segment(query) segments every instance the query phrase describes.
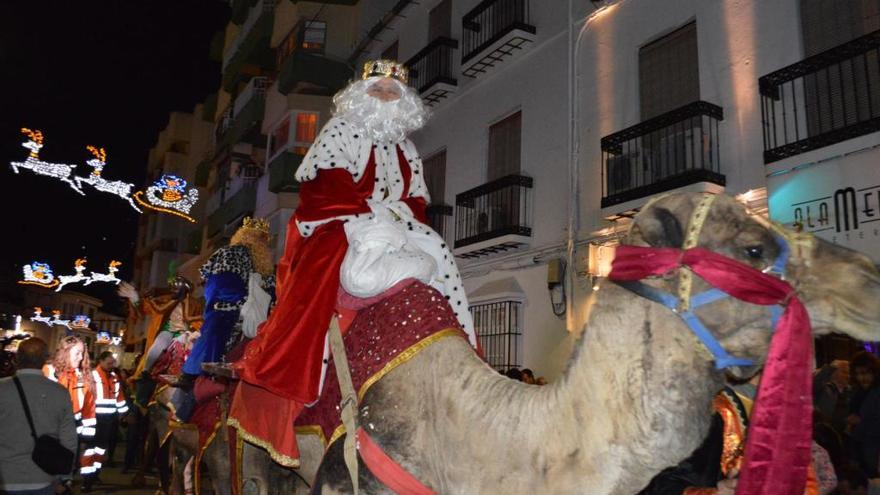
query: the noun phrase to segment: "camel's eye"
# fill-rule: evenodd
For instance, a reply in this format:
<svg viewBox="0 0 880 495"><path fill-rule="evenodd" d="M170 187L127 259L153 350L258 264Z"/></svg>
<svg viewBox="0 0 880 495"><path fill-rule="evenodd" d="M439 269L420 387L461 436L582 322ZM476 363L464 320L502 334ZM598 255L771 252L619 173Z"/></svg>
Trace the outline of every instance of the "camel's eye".
<svg viewBox="0 0 880 495"><path fill-rule="evenodd" d="M761 259L763 256L763 246L759 245L754 246L750 246L745 248L745 252L748 257L752 259Z"/></svg>

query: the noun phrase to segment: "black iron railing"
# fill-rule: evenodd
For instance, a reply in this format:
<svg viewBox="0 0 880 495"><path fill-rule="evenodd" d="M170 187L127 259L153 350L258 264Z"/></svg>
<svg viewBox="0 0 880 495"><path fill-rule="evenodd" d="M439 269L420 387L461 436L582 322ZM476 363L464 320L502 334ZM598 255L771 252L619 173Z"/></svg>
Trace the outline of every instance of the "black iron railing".
<svg viewBox="0 0 880 495"><path fill-rule="evenodd" d="M406 63L410 70L410 79L409 84L420 93L426 90L433 85L441 82L454 85L457 83L453 66L453 55L458 46L458 41L445 37L439 37L429 44Z"/></svg>
<svg viewBox="0 0 880 495"><path fill-rule="evenodd" d="M759 88L761 96L765 164L880 130L880 29L846 43L759 78Z"/></svg>
<svg viewBox="0 0 880 495"><path fill-rule="evenodd" d="M475 329L488 364L499 371L504 372L521 365L521 303L517 301L504 301L492 303L475 305L470 307Z"/></svg>
<svg viewBox="0 0 880 495"><path fill-rule="evenodd" d="M445 204L432 204L427 206L426 211L429 226L445 239L447 239L452 222L453 211L453 207Z"/></svg>
<svg viewBox="0 0 880 495"><path fill-rule="evenodd" d="M457 248L509 234L531 236L530 214L530 192L533 185L533 178L519 175L510 175L456 195L455 241L454 246Z"/></svg>
<svg viewBox="0 0 880 495"><path fill-rule="evenodd" d="M535 34L535 27L529 24L529 0L484 0L462 18L463 33L462 38L463 62L472 58L483 50L499 40L515 28Z"/></svg>
<svg viewBox="0 0 880 495"><path fill-rule="evenodd" d="M697 101L600 139L603 156L603 189L602 208L697 182L706 181L724 185L724 176L720 174L719 136L718 126L723 117L723 109L716 105L702 101Z"/></svg>

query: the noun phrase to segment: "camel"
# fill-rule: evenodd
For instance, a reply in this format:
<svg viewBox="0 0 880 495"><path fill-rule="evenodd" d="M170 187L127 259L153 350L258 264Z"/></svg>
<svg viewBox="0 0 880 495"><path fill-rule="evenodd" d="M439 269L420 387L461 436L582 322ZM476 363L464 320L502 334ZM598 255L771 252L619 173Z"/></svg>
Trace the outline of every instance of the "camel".
<svg viewBox="0 0 880 495"><path fill-rule="evenodd" d="M441 339L373 384L359 405L359 421L384 451L428 487L441 494L484 494L587 493L599 495L638 493L662 468L678 464L702 442L710 424L712 398L725 382L723 372L716 370L710 354L671 310L606 281L594 296L589 317L562 379L543 387L516 382L500 375L481 360L463 338ZM866 256L816 239L808 247L795 249L785 269L785 277L796 289L810 316L814 335L839 331L862 341L880 341L880 273ZM697 245L762 269L772 264L780 250L769 223L751 215L734 199L720 195L710 209ZM728 353L762 364L771 338L770 309L729 298L695 310ZM636 216L626 244L660 247L681 247L685 228L701 194L674 194L650 203ZM313 494L351 493L352 487L342 456L343 441L335 441L325 454L301 436L302 465L313 466L315 458L325 457L314 477ZM360 462L360 493L390 493ZM647 283L675 292L675 277L661 277ZM736 375L746 378L757 371L756 367L730 369ZM694 293L710 288L695 276ZM305 468L301 474L308 480L313 476Z"/></svg>

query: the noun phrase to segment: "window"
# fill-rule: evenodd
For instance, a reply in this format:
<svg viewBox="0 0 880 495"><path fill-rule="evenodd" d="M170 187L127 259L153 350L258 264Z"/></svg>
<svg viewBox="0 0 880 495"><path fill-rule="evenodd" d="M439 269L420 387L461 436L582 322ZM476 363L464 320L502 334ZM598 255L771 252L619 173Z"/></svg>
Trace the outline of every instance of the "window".
<svg viewBox="0 0 880 495"><path fill-rule="evenodd" d="M700 99L696 22L693 22L663 37L644 46L639 51L639 80L641 120L644 121Z"/></svg>
<svg viewBox="0 0 880 495"><path fill-rule="evenodd" d="M517 112L490 127L488 167L488 182L510 175L520 173L521 135L521 112Z"/></svg>
<svg viewBox="0 0 880 495"><path fill-rule="evenodd" d="M497 370L503 372L521 365L521 309L522 303L517 301L503 301L491 303L474 305L470 307L475 329L488 364Z"/></svg>
<svg viewBox="0 0 880 495"><path fill-rule="evenodd" d="M381 58L384 59L397 60L398 56L398 42L396 39L392 44L387 47L382 53Z"/></svg>
<svg viewBox="0 0 880 495"><path fill-rule="evenodd" d="M440 37L451 37L451 0L443 0L429 12L429 32L428 43Z"/></svg>
<svg viewBox="0 0 880 495"><path fill-rule="evenodd" d="M446 150L444 149L423 160L424 176L431 200L431 204L444 204L445 188L446 160Z"/></svg>
<svg viewBox="0 0 880 495"><path fill-rule="evenodd" d="M319 114L316 112L292 111L271 131L268 140L268 153L270 161L284 151L290 151L296 154L305 155L317 136Z"/></svg>
<svg viewBox="0 0 880 495"><path fill-rule="evenodd" d="M276 56L276 67L280 67L283 62L289 55L298 50L302 50L311 53L316 53L323 54L326 42L326 21L308 20L303 19L296 24L281 43L277 49Z"/></svg>

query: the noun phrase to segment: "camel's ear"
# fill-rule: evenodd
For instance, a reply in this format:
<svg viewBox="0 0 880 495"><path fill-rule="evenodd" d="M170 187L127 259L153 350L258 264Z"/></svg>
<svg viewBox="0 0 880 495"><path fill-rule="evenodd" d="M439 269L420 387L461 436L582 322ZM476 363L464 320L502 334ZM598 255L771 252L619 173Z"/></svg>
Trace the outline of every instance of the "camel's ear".
<svg viewBox="0 0 880 495"><path fill-rule="evenodd" d="M677 217L668 209L661 207L654 207L642 212L635 217L635 224L632 231L633 239L636 243L640 236L641 241L653 247L681 247L684 241L683 229Z"/></svg>

